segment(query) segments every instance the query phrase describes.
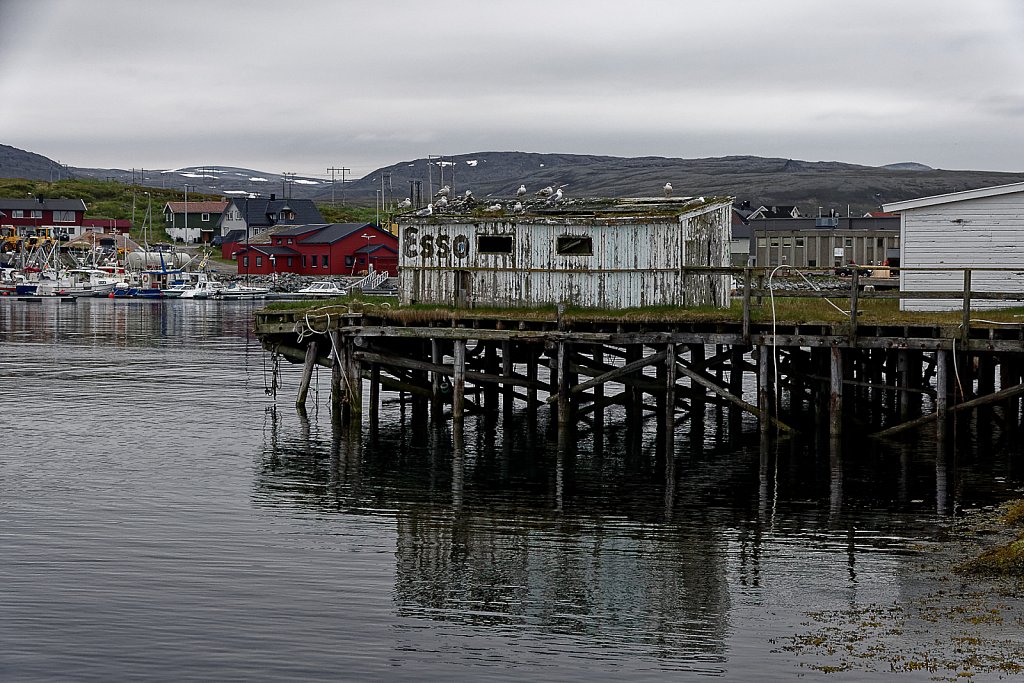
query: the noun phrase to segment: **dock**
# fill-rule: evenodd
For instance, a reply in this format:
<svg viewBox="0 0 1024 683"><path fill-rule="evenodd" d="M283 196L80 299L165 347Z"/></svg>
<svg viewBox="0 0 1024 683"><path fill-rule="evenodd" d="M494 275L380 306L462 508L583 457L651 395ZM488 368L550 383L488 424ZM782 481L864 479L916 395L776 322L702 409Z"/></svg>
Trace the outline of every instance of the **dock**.
<svg viewBox="0 0 1024 683"><path fill-rule="evenodd" d="M559 429L600 427L612 406L631 423L655 419L670 439L676 425L713 404L729 408L735 416L753 415L764 434L821 432L838 439L846 428L886 439L933 424L941 439L954 418L984 409L1005 430L1019 430L1024 389L1024 324L971 321L971 291L920 294L928 298L960 296L965 304L961 322L866 323L858 317L858 300L899 296L899 292L861 292L855 277L847 297L848 317L842 322L758 321L750 312L759 302L781 294L754 287L747 273L742 316L687 320L642 320L610 314L568 315L561 306L549 316L524 316L511 309L497 313L445 308L413 312L358 303L307 310L261 310L255 314L255 331L266 351L305 367L295 403L303 406L315 366L331 368L332 406L352 420L375 420L383 392L396 392L412 401L413 418L462 421L467 414L549 410ZM820 292L789 292L786 296L821 296Z"/></svg>

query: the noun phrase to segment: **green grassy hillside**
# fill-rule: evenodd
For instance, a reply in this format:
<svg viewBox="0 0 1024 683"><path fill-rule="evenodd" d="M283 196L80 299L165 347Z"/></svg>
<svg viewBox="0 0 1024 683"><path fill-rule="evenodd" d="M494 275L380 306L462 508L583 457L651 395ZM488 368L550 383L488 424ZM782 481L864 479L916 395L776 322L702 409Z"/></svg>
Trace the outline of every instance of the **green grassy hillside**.
<svg viewBox="0 0 1024 683"><path fill-rule="evenodd" d="M132 221L131 236L141 238L141 229L146 218L147 208L151 211L150 225L153 229L150 238L168 239L163 230L162 209L168 201L184 201L183 191L139 186L131 186L116 182L80 179L51 182L21 179L0 178L0 197L17 199L42 197L49 198L82 199L87 207L86 218L128 219ZM376 220L373 207L338 206L319 205L319 209L327 222L359 222ZM189 200L204 201L223 199L218 195L189 193Z"/></svg>

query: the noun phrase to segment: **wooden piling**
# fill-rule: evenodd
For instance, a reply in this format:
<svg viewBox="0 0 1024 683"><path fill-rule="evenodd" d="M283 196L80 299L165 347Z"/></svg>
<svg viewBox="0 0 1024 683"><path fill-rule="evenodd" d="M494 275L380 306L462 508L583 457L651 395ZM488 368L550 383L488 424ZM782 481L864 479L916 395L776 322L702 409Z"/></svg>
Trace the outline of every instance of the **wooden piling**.
<svg viewBox="0 0 1024 683"><path fill-rule="evenodd" d="M296 403L297 407L305 406L313 372L317 361L317 343L315 339L311 339L308 343L306 348L304 364L297 396Z"/></svg>
<svg viewBox="0 0 1024 683"><path fill-rule="evenodd" d="M843 355L840 346L832 346L830 357L830 381L829 404L829 435L834 438L841 436L842 432Z"/></svg>
<svg viewBox="0 0 1024 683"><path fill-rule="evenodd" d="M464 339L454 339L454 349L453 373L452 392L452 412L453 420L459 422L461 430L461 423L464 418L465 376L466 370L465 364L466 360L466 343Z"/></svg>

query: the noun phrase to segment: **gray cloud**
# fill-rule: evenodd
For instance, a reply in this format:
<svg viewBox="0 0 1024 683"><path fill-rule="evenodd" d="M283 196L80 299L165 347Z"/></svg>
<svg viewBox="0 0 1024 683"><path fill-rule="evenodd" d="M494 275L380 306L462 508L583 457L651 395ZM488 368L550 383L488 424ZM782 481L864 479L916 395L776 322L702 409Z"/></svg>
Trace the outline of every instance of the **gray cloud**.
<svg viewBox="0 0 1024 683"><path fill-rule="evenodd" d="M161 4L126 0L6 0L0 4L0 21L5 28L0 77L4 92L35 93L0 111L1 140L75 165L149 167L215 163L306 173L343 163L359 175L406 158L494 150L689 157L747 154L879 164L910 159L941 167L1020 171L1024 166L1024 142L1007 132L1021 127L1024 10L1014 0L918 0L833 3L814 0L725 0L702 4L672 1L523 0L516 3L309 0L287 7L264 1L188 0Z"/></svg>

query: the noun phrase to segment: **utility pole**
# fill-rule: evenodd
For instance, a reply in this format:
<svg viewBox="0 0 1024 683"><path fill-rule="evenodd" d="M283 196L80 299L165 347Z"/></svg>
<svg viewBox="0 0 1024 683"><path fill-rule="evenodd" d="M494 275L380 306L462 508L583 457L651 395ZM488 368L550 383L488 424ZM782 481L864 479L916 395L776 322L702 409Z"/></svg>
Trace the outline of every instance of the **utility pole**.
<svg viewBox="0 0 1024 683"><path fill-rule="evenodd" d="M291 187L295 177L297 174L294 172L282 172L283 179L282 182L282 194L283 198L290 199L291 197Z"/></svg>
<svg viewBox="0 0 1024 683"><path fill-rule="evenodd" d="M344 196L345 174L351 170L351 169L344 167L335 167L331 166L326 170L331 174L331 178L332 200L331 199L332 206L335 205L335 174L339 171L342 175L342 202L344 205Z"/></svg>

